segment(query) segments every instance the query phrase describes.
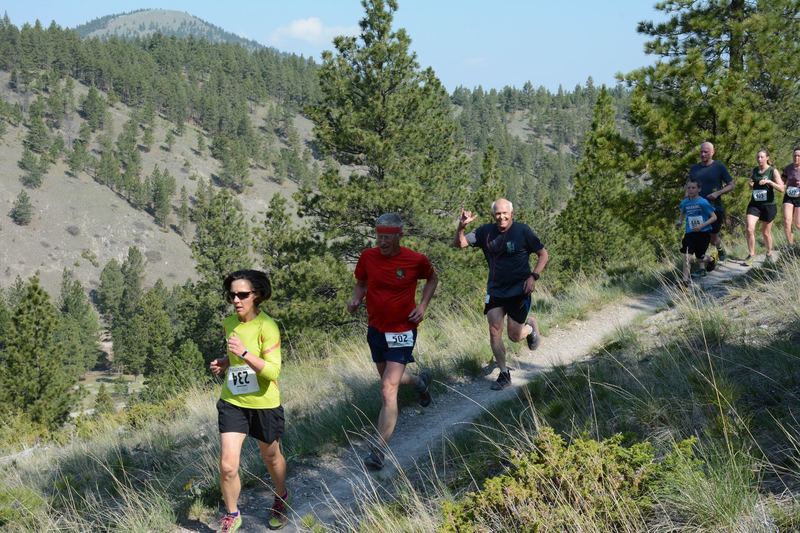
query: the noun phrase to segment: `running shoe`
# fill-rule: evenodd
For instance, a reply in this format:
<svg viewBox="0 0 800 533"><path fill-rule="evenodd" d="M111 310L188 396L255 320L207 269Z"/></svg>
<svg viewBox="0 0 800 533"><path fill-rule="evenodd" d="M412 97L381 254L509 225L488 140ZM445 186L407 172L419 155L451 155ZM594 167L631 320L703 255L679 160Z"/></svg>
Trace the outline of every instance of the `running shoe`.
<svg viewBox="0 0 800 533"><path fill-rule="evenodd" d="M727 255L726 251L723 247L719 247L717 248L718 256L718 260L722 262L726 261Z"/></svg>
<svg viewBox="0 0 800 533"><path fill-rule="evenodd" d="M771 253L767 253L765 257L765 263L770 263L774 262L774 258L772 254Z"/></svg>
<svg viewBox="0 0 800 533"><path fill-rule="evenodd" d="M709 255L715 260L717 260L719 257L719 249L715 248L714 248Z"/></svg>
<svg viewBox="0 0 800 533"><path fill-rule="evenodd" d="M381 470L384 465L384 454L377 450L372 450L368 455L364 457L363 461L366 467L371 470Z"/></svg>
<svg viewBox="0 0 800 533"><path fill-rule="evenodd" d="M496 391L502 390L511 386L511 380L510 371L508 370L505 372L500 372L496 381L491 385L491 389Z"/></svg>
<svg viewBox="0 0 800 533"><path fill-rule="evenodd" d="M713 258L713 256L712 256L710 261L706 264L706 270L707 272L711 272L716 268L718 261Z"/></svg>
<svg viewBox="0 0 800 533"><path fill-rule="evenodd" d="M530 334L526 336L526 339L529 350L534 351L537 349L540 343L540 335L535 331L533 322L528 318L527 324L531 326L532 330Z"/></svg>
<svg viewBox="0 0 800 533"><path fill-rule="evenodd" d="M287 507L289 500L288 489L282 497L275 496L270 512L270 516L267 524L270 530L277 530L283 528L288 522L288 514Z"/></svg>
<svg viewBox="0 0 800 533"><path fill-rule="evenodd" d="M753 257L750 255L749 255L743 260L742 265L748 267L752 266L753 261Z"/></svg>
<svg viewBox="0 0 800 533"><path fill-rule="evenodd" d="M220 528L218 529L218 533L232 533L236 531L240 528L242 524L242 520L241 513L239 513L235 516L227 513L220 519Z"/></svg>
<svg viewBox="0 0 800 533"><path fill-rule="evenodd" d="M419 405L423 407L429 406L432 400L432 397L429 390L431 379L430 374L426 371L419 373L418 382L415 388L419 396Z"/></svg>

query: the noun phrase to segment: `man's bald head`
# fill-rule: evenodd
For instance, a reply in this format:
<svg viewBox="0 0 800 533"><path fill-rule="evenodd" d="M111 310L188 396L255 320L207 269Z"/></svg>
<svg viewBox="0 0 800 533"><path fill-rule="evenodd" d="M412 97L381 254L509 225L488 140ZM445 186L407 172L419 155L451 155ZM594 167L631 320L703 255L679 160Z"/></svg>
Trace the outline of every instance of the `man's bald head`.
<svg viewBox="0 0 800 533"><path fill-rule="evenodd" d="M700 144L700 155L701 161L704 165L708 165L713 161L713 157L715 152L714 145L710 142L706 141Z"/></svg>

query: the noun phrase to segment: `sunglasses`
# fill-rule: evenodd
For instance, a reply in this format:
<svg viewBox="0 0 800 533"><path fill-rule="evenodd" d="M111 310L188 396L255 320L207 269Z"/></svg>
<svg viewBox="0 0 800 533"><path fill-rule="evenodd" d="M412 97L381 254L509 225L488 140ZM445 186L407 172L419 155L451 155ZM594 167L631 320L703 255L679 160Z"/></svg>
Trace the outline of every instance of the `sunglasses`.
<svg viewBox="0 0 800 533"><path fill-rule="evenodd" d="M228 303L232 303L235 297L242 301L243 301L250 297L251 294L254 294L255 291L244 291L236 292L226 291L225 298Z"/></svg>

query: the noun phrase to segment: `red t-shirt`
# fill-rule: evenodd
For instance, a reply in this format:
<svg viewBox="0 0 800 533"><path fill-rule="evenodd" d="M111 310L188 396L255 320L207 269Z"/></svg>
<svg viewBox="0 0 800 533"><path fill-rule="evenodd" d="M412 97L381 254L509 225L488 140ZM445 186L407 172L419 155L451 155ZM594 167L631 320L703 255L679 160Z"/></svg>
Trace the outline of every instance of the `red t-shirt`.
<svg viewBox="0 0 800 533"><path fill-rule="evenodd" d="M424 255L401 246L399 254L389 257L383 256L377 247L363 250L353 275L360 281L367 281L366 304L369 324L382 332L399 332L417 328L417 324L409 321L408 316L416 306L415 299L417 280L430 278L435 272L428 258Z"/></svg>

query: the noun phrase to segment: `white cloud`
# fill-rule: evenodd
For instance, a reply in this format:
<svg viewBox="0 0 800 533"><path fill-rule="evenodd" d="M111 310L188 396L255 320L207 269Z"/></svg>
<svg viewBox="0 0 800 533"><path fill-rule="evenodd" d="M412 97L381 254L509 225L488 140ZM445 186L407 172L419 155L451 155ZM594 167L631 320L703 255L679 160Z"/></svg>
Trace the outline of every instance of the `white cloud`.
<svg viewBox="0 0 800 533"><path fill-rule="evenodd" d="M268 42L273 45L279 45L284 44L289 41L300 41L317 46L321 46L330 44L335 36L342 35L357 35L360 30L358 26L325 26L322 20L317 17L308 17L310 18L294 20L286 26L281 27L272 32L268 38Z"/></svg>

